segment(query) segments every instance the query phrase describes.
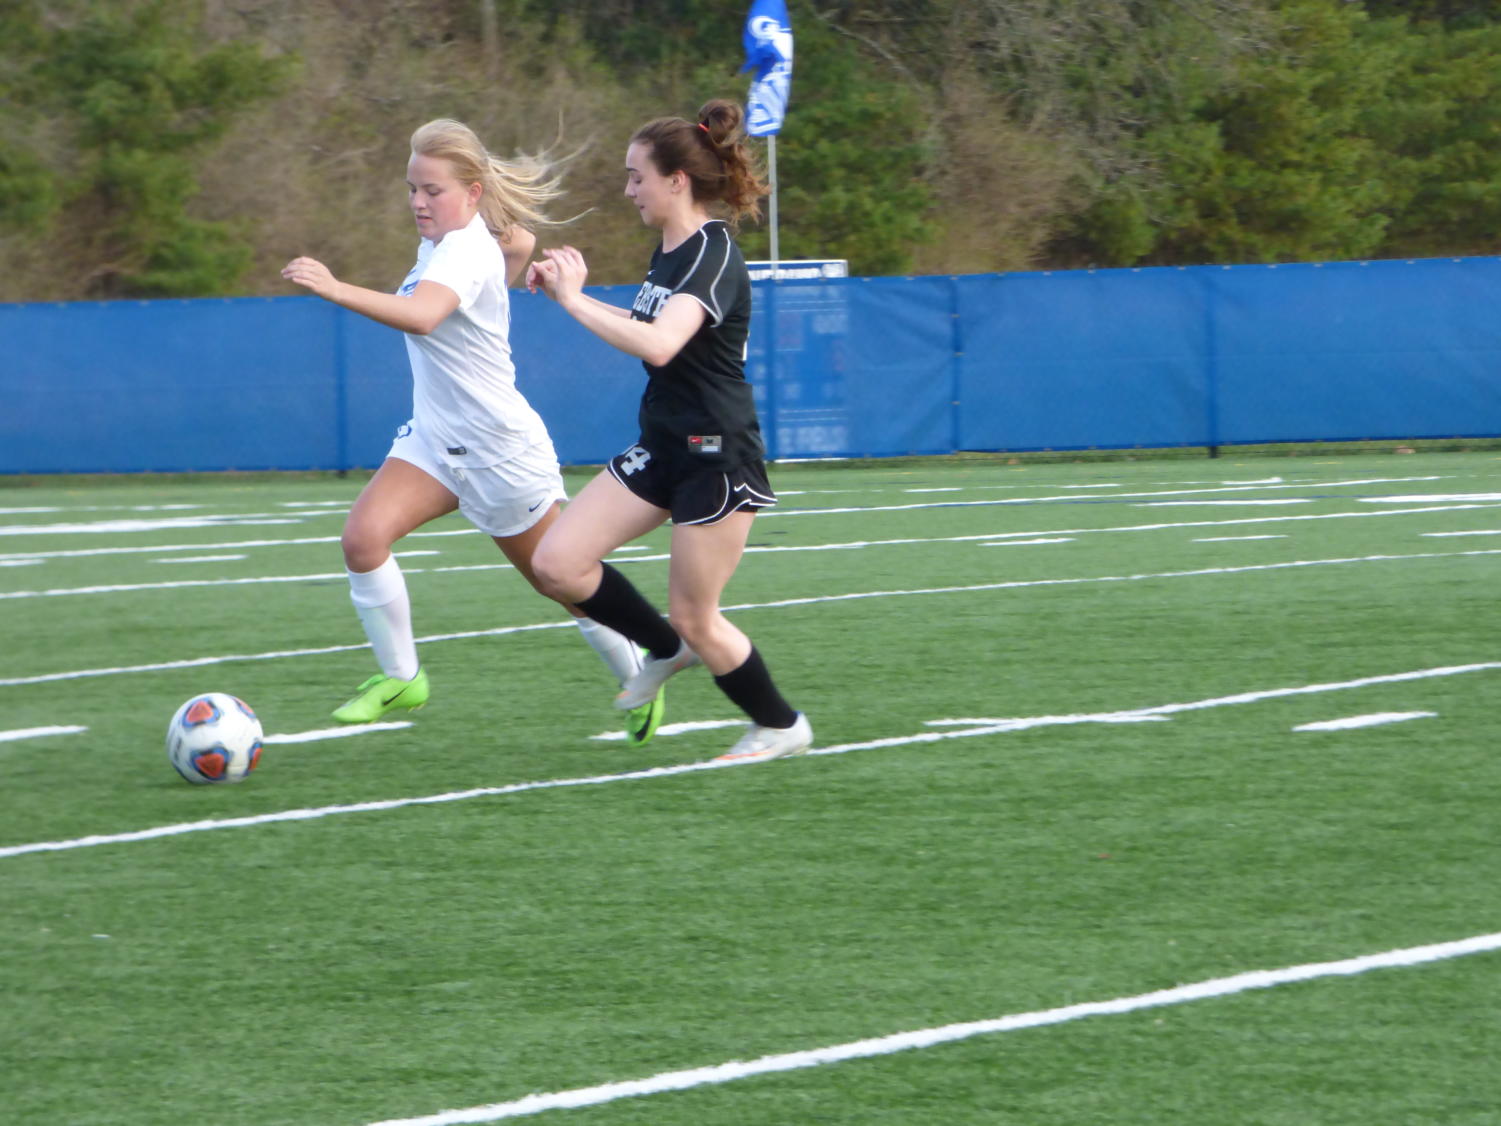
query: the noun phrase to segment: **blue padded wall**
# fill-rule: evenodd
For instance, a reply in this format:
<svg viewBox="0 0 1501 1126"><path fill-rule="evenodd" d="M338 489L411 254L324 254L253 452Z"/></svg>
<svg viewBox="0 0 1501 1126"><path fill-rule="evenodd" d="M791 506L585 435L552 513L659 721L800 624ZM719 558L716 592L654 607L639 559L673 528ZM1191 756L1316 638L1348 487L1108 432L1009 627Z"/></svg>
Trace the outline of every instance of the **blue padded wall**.
<svg viewBox="0 0 1501 1126"><path fill-rule="evenodd" d="M1501 259L1488 257L1381 262L1079 271L756 283L748 366L772 457L807 458L944 453L961 450L1056 450L1501 435ZM0 331L10 347L0 374L0 474L34 473L357 468L377 466L410 407L410 377L400 334L310 297L0 305ZM634 441L642 366L588 334L543 296L513 293L513 345L520 387L546 420L565 464L598 464ZM634 286L590 288L602 301L628 306Z"/></svg>

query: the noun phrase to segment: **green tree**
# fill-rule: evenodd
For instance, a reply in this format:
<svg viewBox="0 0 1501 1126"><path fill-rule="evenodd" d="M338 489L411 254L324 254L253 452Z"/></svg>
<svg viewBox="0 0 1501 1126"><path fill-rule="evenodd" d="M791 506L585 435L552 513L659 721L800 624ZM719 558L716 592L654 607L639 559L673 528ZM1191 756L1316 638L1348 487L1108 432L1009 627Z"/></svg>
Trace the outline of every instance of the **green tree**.
<svg viewBox="0 0 1501 1126"><path fill-rule="evenodd" d="M1265 262L1364 257L1382 244L1389 218L1391 191L1380 145L1359 127L1364 109L1385 96L1402 45L1391 37L1369 35L1363 11L1321 0L1293 0L1281 7L1285 23L1272 49L1245 59L1235 85L1202 99L1182 121L1168 121L1143 133L1142 146L1164 172L1152 216L1153 239L1138 260L1162 263L1205 262Z"/></svg>
<svg viewBox="0 0 1501 1126"><path fill-rule="evenodd" d="M1376 18L1402 16L1414 21L1433 21L1452 28L1473 28L1501 22L1501 0L1364 0L1364 7L1370 15Z"/></svg>
<svg viewBox="0 0 1501 1126"><path fill-rule="evenodd" d="M1147 259L1157 245L1164 213L1175 201L1176 186L1164 167L1165 153L1176 152L1188 163L1210 161L1219 144L1214 125L1196 118L1194 111L1232 84L1242 59L1268 49L1276 22L1267 11L1272 0L1176 0L1171 5L1140 0L925 0L921 2L837 0L819 5L823 18L874 54L889 61L893 88L914 78L949 106L957 104L982 110L979 118L944 113L939 148L946 154L973 155L975 135L999 139L985 182L968 188L943 182L941 196L972 214L986 214L986 199L1025 201L1017 213L1032 225L1031 256L1064 265L1091 262L1113 266ZM985 76L993 95L987 99L964 87L965 75ZM935 164L929 174L936 182L973 162Z"/></svg>
<svg viewBox="0 0 1501 1126"><path fill-rule="evenodd" d="M1382 253L1394 256L1425 256L1495 252L1501 233L1501 24L1452 29L1435 22L1408 26L1402 19L1375 22L1370 34L1400 46L1385 98L1370 101L1360 112L1358 124L1364 135L1380 141L1384 177L1391 192L1391 217Z"/></svg>
<svg viewBox="0 0 1501 1126"><path fill-rule="evenodd" d="M276 90L290 64L263 57L256 46L238 41L205 47L194 38L198 8L188 0L150 0L132 5L92 5L71 20L44 21L36 4L9 17L26 30L8 76L12 94L33 118L50 122L53 143L39 154L26 147L27 138L12 139L0 152L0 179L34 183L38 193L30 200L0 197L0 226L23 227L89 264L82 290L88 296L208 295L234 292L251 254L244 235L227 224L193 218L188 208L197 190L196 167L239 108Z"/></svg>

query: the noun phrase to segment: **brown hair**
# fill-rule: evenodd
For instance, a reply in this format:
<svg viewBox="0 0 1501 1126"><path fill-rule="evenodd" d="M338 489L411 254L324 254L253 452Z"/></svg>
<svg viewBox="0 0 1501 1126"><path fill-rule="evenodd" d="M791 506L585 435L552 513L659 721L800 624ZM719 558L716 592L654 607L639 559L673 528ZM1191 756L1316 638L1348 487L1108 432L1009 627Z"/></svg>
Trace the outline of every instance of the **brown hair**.
<svg viewBox="0 0 1501 1126"><path fill-rule="evenodd" d="M743 127L743 112L739 104L725 99L712 99L699 109L696 123L674 117L656 119L640 127L630 141L649 146L652 163L663 176L681 170L689 177L695 202L722 202L729 208L731 225L736 227L743 216L759 219L761 197L770 192L746 143Z"/></svg>
<svg viewBox="0 0 1501 1126"><path fill-rule="evenodd" d="M456 179L466 186L477 182L483 185L479 211L492 235L498 238L506 237L513 226L535 227L552 225L542 207L561 193L559 179L545 157L526 157L505 161L491 155L468 125L451 119L437 119L420 126L411 137L412 153L448 160Z"/></svg>

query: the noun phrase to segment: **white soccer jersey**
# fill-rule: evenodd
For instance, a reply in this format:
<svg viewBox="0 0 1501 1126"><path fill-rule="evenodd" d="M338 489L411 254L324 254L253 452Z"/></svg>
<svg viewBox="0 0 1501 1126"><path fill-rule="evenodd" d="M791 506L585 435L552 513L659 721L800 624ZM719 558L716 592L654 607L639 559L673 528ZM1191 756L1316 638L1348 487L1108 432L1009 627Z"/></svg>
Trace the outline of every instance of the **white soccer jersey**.
<svg viewBox="0 0 1501 1126"><path fill-rule="evenodd" d="M551 444L544 423L517 388L508 335L510 318L504 255L479 214L463 229L448 233L438 244L423 238L416 262L397 293L408 296L421 280L442 284L459 295L459 306L429 335L404 335L414 379L413 418L419 432L427 436L434 456L448 465L470 468L498 465L541 443Z"/></svg>

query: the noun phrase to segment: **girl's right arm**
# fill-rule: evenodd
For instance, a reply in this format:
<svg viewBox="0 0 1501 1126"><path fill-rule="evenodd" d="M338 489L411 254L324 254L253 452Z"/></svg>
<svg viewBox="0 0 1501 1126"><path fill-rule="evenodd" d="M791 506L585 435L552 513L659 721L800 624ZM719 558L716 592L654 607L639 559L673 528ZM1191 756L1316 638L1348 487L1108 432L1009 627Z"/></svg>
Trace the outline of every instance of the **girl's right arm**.
<svg viewBox="0 0 1501 1126"><path fill-rule="evenodd" d="M529 290L534 293L541 289L551 295L555 286L557 271L556 265L547 259L531 263L527 273L526 285ZM580 292L577 296L578 302L594 307L600 312L628 319L631 315L629 310L594 298L590 295Z"/></svg>
<svg viewBox="0 0 1501 1126"><path fill-rule="evenodd" d="M545 258L531 267L527 281L540 287L583 326L609 344L654 366L660 367L668 364L703 324L706 314L703 306L687 294L673 294L652 321L634 320L629 311L597 300L581 292L588 272L583 257L575 248L564 247L544 251Z"/></svg>
<svg viewBox="0 0 1501 1126"><path fill-rule="evenodd" d="M320 261L300 256L288 263L281 271L284 278L309 290L318 296L389 327L415 335L428 335L460 305L458 293L437 282L420 281L409 296L384 293L338 281Z"/></svg>

